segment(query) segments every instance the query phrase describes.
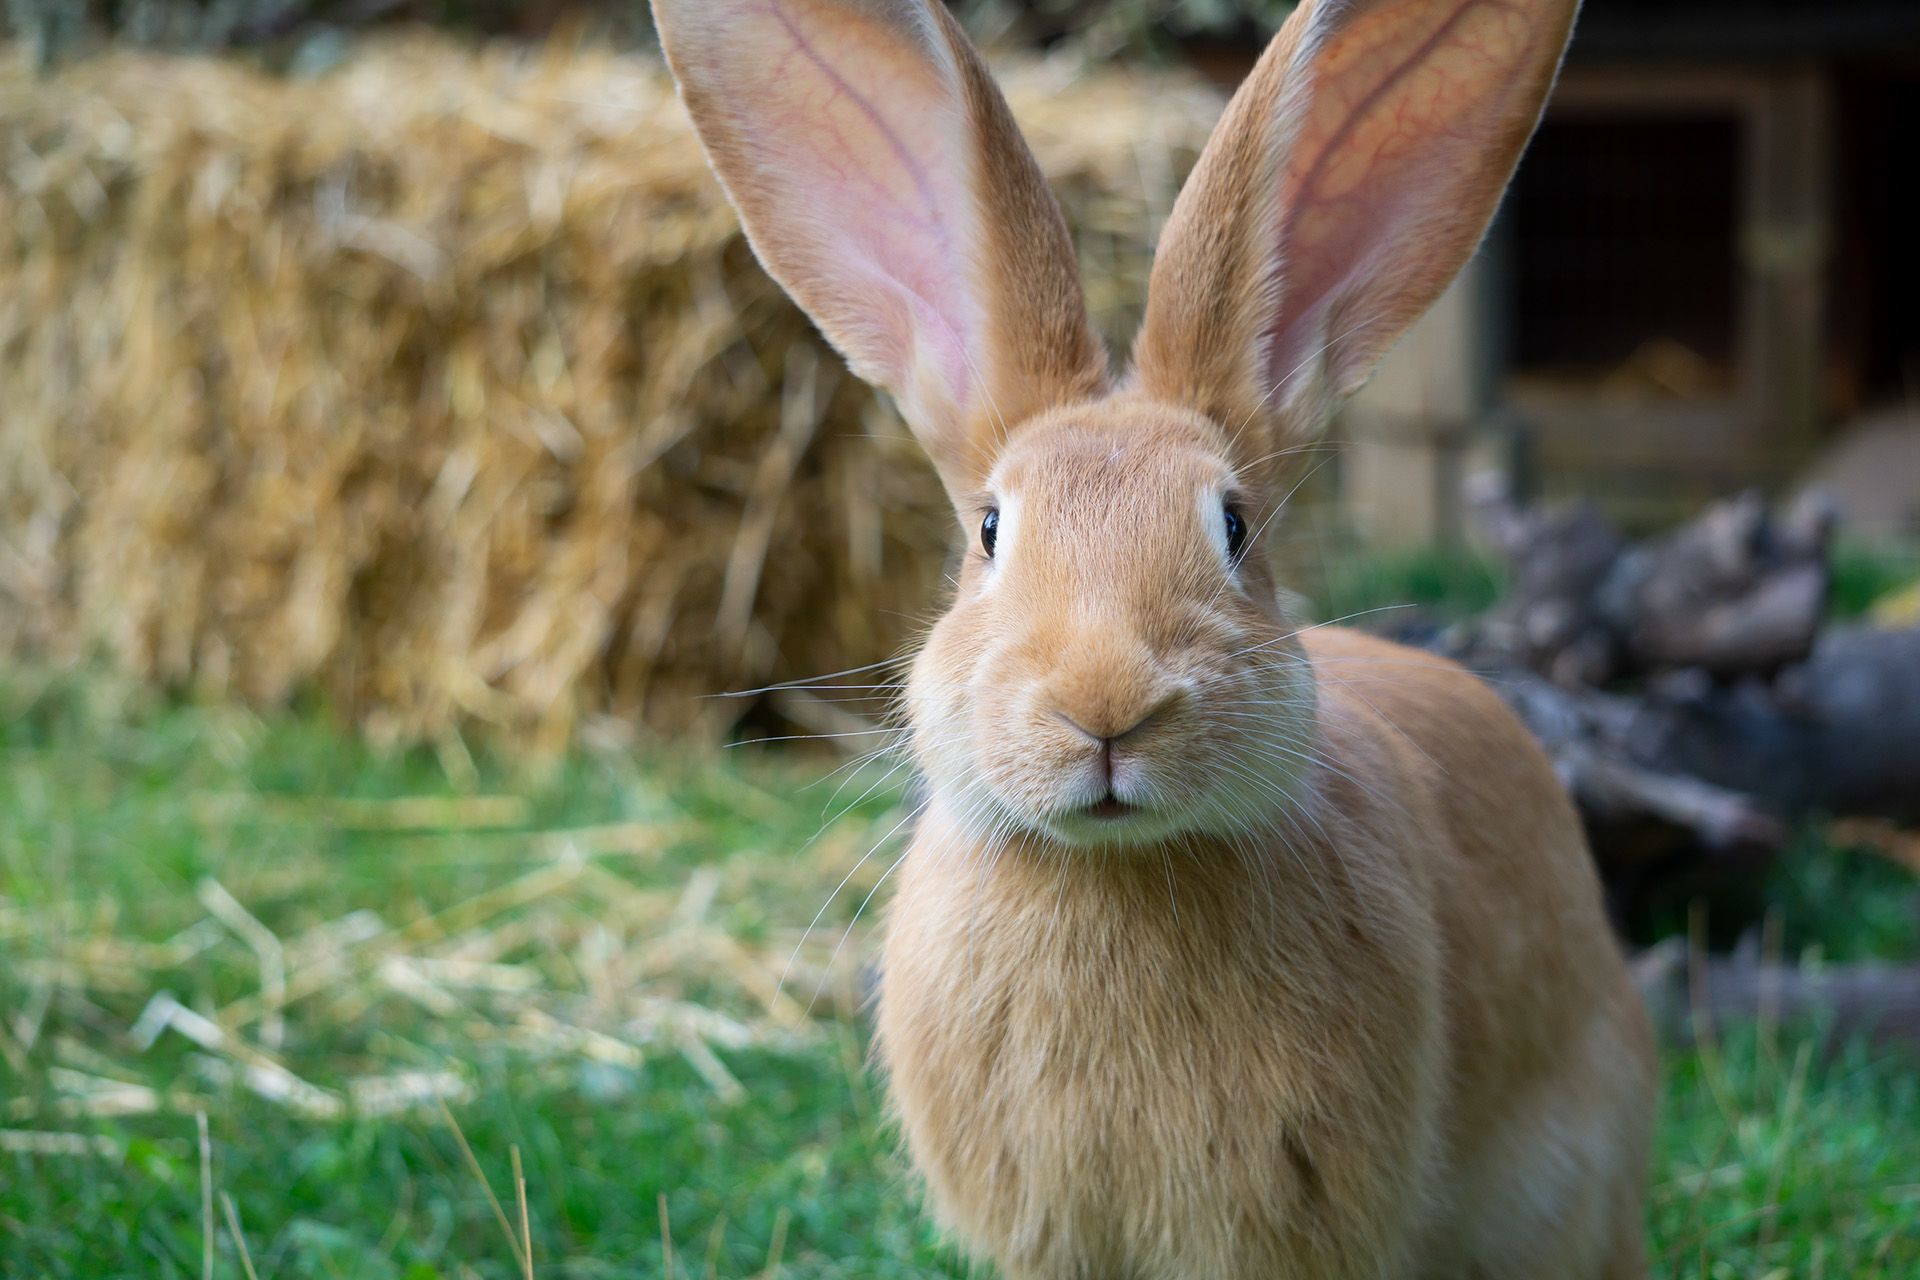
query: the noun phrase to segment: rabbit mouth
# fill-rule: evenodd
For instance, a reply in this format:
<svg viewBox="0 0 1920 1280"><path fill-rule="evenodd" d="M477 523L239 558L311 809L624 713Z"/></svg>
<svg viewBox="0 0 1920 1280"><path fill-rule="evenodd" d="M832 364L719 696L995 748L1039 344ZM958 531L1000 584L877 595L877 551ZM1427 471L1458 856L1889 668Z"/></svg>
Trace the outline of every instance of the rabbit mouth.
<svg viewBox="0 0 1920 1280"><path fill-rule="evenodd" d="M1053 835L1069 844L1108 846L1116 843L1133 844L1165 837L1166 814L1146 805L1126 800L1110 790L1099 799L1059 811L1045 825Z"/></svg>
<svg viewBox="0 0 1920 1280"><path fill-rule="evenodd" d="M1079 814L1099 820L1108 821L1122 819L1138 815L1143 811L1140 806L1126 802L1110 791L1105 797L1082 808Z"/></svg>

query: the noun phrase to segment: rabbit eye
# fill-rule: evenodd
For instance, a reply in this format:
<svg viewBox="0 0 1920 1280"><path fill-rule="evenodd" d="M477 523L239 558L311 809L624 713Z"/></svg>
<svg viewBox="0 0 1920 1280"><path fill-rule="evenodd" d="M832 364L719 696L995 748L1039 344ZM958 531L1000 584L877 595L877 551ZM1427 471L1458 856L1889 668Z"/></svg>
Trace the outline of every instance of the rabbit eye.
<svg viewBox="0 0 1920 1280"><path fill-rule="evenodd" d="M1233 506L1229 505L1224 508L1224 517L1228 558L1230 563L1237 564L1241 558L1244 550L1247 531L1244 519Z"/></svg>
<svg viewBox="0 0 1920 1280"><path fill-rule="evenodd" d="M987 558L991 559L994 555L999 521L999 510L989 508L982 521L980 535L982 549Z"/></svg>

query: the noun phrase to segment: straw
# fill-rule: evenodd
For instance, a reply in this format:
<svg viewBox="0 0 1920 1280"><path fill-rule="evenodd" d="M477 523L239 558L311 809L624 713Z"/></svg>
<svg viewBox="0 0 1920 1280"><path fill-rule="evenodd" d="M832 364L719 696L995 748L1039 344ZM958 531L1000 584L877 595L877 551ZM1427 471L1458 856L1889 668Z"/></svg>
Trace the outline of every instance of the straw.
<svg viewBox="0 0 1920 1280"><path fill-rule="evenodd" d="M931 473L891 410L853 378L753 262L660 68L647 58L568 44L468 48L438 36L377 37L317 79L277 78L230 60L116 52L38 78L0 48L0 582L0 654L79 659L100 651L153 682L272 704L316 693L381 739L448 741L472 731L543 750L608 721L713 739L726 732L745 704L706 698L892 656L936 607L952 519ZM1136 323L1152 240L1219 107L1191 81L1089 70L1063 60L1009 68L1009 94L1078 231L1095 318L1117 343Z"/></svg>

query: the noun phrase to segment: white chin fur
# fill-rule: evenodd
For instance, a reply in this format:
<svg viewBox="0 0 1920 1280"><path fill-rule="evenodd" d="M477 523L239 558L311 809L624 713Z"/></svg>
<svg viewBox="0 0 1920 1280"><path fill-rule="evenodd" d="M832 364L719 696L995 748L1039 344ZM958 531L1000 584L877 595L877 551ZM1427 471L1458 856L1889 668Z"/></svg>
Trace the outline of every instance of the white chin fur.
<svg viewBox="0 0 1920 1280"><path fill-rule="evenodd" d="M1057 815L1046 820L1042 825L1044 832L1059 843L1078 848L1130 848L1160 843L1189 832L1179 821L1177 816L1149 810L1120 817L1106 818L1076 813Z"/></svg>

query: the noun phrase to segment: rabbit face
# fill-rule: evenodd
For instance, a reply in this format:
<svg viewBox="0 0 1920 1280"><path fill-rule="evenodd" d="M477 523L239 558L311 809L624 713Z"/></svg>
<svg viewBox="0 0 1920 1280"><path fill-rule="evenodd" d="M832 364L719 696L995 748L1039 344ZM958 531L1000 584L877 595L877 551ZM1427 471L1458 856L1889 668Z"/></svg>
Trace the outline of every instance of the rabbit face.
<svg viewBox="0 0 1920 1280"><path fill-rule="evenodd" d="M1219 428L1189 411L1123 396L1103 403L1061 410L1024 426L992 468L981 491L960 502L972 531L950 612L936 625L909 681L909 707L919 761L963 821L993 836L1038 834L1075 846L1128 846L1194 833L1229 835L1270 826L1287 811L1311 756L1314 688L1256 536L1274 515L1271 500L1235 472Z"/></svg>

